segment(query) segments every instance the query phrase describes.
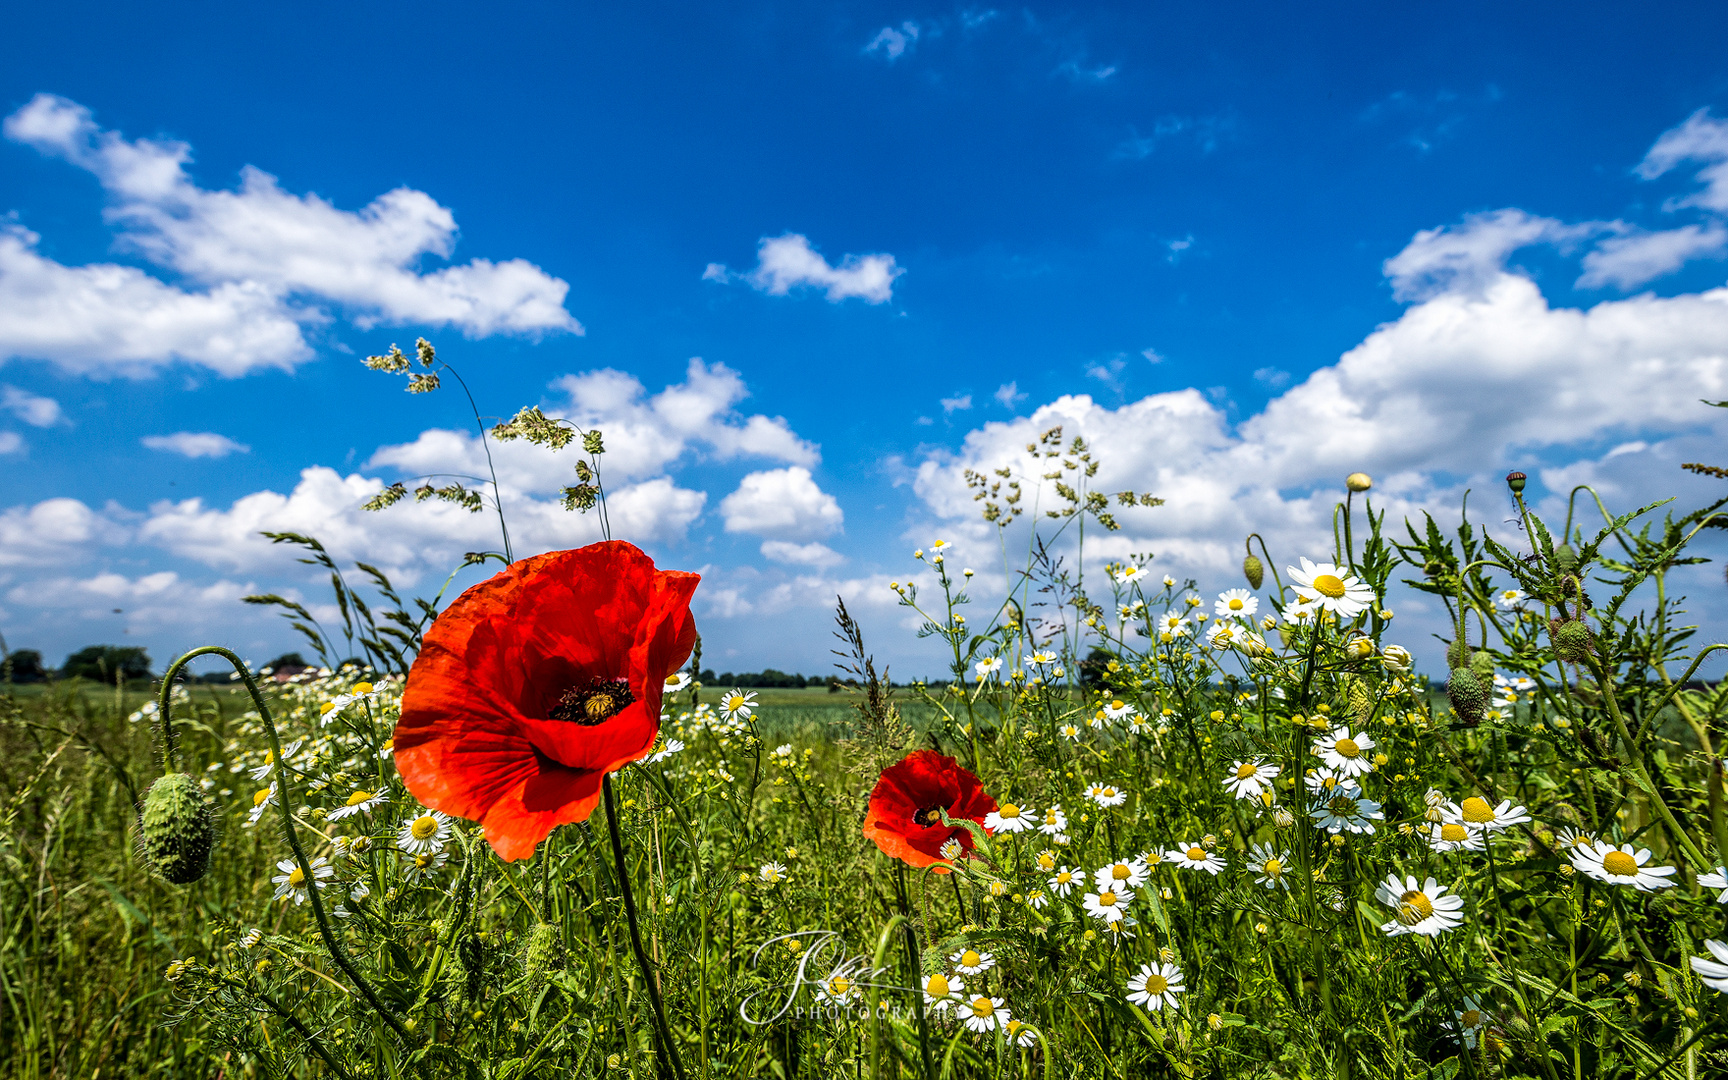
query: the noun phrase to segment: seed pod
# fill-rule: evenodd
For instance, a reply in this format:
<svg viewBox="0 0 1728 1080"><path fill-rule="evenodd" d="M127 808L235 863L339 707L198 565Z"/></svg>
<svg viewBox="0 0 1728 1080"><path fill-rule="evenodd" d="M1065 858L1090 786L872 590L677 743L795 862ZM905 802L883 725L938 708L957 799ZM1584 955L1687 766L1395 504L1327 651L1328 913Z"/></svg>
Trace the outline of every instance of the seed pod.
<svg viewBox="0 0 1728 1080"><path fill-rule="evenodd" d="M1486 690L1474 672L1469 667L1455 667L1450 672L1447 687L1448 699L1461 720L1469 725L1479 723L1485 712L1487 701Z"/></svg>
<svg viewBox="0 0 1728 1080"><path fill-rule="evenodd" d="M216 836L216 822L211 804L194 778L184 773L173 773L158 778L146 792L140 817L140 829L145 854L153 870L166 881L178 885L189 884L202 878L208 870Z"/></svg>
<svg viewBox="0 0 1728 1080"><path fill-rule="evenodd" d="M1470 669L1484 688L1492 687L1495 673L1495 666L1493 658L1487 651L1483 650L1474 653L1470 658Z"/></svg>
<svg viewBox="0 0 1728 1080"><path fill-rule="evenodd" d="M1250 553L1245 559L1243 565L1243 572L1252 589L1259 590L1263 584L1265 571L1262 561L1256 556Z"/></svg>
<svg viewBox="0 0 1728 1080"><path fill-rule="evenodd" d="M1515 494L1521 494L1527 485L1527 475L1519 470L1507 473L1506 482L1510 490Z"/></svg>
<svg viewBox="0 0 1728 1080"><path fill-rule="evenodd" d="M1460 638L1448 644L1446 651L1446 658L1450 669L1467 668L1470 664L1472 651L1464 640Z"/></svg>
<svg viewBox="0 0 1728 1080"><path fill-rule="evenodd" d="M1564 576L1574 575L1578 572L1580 565L1578 556L1574 549L1567 543L1563 543L1554 548L1554 557L1555 569L1559 575Z"/></svg>
<svg viewBox="0 0 1728 1080"><path fill-rule="evenodd" d="M530 933L523 955L524 969L530 979L539 980L549 971L560 969L563 963L563 947L558 935L558 928L551 924L542 922L537 924Z"/></svg>
<svg viewBox="0 0 1728 1080"><path fill-rule="evenodd" d="M1593 635L1582 621L1573 619L1561 620L1552 620L1550 627L1551 637L1557 657L1563 662L1584 663L1595 650Z"/></svg>

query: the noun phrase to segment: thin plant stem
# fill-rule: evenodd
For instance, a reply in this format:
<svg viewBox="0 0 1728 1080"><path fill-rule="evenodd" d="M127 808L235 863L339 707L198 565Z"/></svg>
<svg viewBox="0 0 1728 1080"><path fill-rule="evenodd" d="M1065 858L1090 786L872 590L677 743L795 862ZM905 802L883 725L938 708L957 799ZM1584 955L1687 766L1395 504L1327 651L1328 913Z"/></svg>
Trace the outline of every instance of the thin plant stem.
<svg viewBox="0 0 1728 1080"><path fill-rule="evenodd" d="M642 944L637 911L630 882L630 876L618 823L611 777L603 776L602 793L619 884L624 903L633 955L644 978L653 1009L658 1042L671 1065L671 1070L678 1080L684 1080L684 1070L666 1018L658 978Z"/></svg>

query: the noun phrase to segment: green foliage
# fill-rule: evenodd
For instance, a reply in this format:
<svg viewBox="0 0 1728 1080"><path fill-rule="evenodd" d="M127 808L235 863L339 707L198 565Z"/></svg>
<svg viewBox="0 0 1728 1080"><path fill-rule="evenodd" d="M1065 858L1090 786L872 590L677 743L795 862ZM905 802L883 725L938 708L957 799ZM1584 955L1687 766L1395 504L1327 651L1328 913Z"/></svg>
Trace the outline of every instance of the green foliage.
<svg viewBox="0 0 1728 1080"><path fill-rule="evenodd" d="M151 660L144 648L134 646L90 645L69 655L59 671L62 678L83 678L110 684L118 677L125 680L144 679L150 676Z"/></svg>

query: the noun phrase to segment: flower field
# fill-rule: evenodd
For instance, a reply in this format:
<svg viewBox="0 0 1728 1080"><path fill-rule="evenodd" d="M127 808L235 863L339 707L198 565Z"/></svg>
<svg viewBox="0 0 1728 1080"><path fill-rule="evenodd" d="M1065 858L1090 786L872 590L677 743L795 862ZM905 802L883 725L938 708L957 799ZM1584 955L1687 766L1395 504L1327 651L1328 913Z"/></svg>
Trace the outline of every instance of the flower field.
<svg viewBox="0 0 1728 1080"><path fill-rule="evenodd" d="M8 692L0 734L0 1047L6 1076L593 1077L1703 1077L1728 1071L1728 815L1719 747L1728 689L1691 681L1708 655L1664 581L1717 506L1544 523L1522 504L1523 475L1508 477L1511 524L1385 523L1360 473L1348 480L1335 550L1281 553L1250 546L1240 580L1176 581L1151 558L1090 565L1084 532L1113 529L1109 507L1146 497L1089 491L1087 447L1057 434L1045 444L1057 495L1022 521L1021 476L977 476L984 518L1001 526L1004 591L988 596L941 538L915 552L895 590L946 680L891 687L843 602L834 643L848 691L748 691L700 684L699 583L620 541L516 560L439 611L343 605L366 660L267 681L223 648L236 679L221 686L164 677L158 695L74 684ZM1400 579L1444 602L1452 620L1443 675L1420 675L1386 596ZM605 510L597 474L574 508Z"/></svg>

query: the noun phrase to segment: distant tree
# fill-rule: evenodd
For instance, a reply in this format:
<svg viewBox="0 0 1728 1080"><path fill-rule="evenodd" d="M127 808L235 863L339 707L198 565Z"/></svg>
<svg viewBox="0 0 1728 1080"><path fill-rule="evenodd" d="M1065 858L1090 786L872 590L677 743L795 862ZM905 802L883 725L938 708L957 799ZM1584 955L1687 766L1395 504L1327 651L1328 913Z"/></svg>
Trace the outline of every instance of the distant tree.
<svg viewBox="0 0 1728 1080"><path fill-rule="evenodd" d="M91 645L69 655L61 670L62 678L81 677L105 683L113 683L117 672L125 679L143 679L151 676L151 660L144 648L109 645Z"/></svg>
<svg viewBox="0 0 1728 1080"><path fill-rule="evenodd" d="M265 666L273 670L279 670L284 668L295 669L303 669L308 666L301 654L297 651L283 654L272 660Z"/></svg>
<svg viewBox="0 0 1728 1080"><path fill-rule="evenodd" d="M19 683L40 682L48 676L42 664L41 652L33 649L19 649L9 653L6 662L9 672L7 676L12 682Z"/></svg>
<svg viewBox="0 0 1728 1080"><path fill-rule="evenodd" d="M1102 689L1104 685L1109 663L1117 659L1115 654L1095 646L1080 664L1081 684L1088 689Z"/></svg>

